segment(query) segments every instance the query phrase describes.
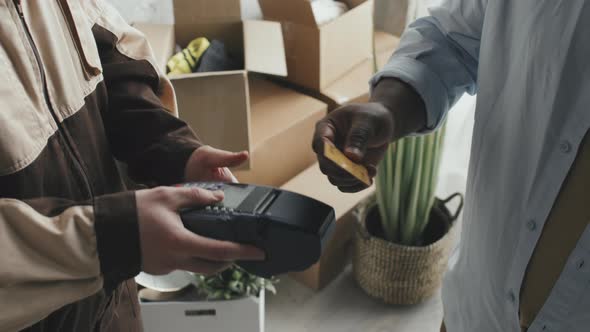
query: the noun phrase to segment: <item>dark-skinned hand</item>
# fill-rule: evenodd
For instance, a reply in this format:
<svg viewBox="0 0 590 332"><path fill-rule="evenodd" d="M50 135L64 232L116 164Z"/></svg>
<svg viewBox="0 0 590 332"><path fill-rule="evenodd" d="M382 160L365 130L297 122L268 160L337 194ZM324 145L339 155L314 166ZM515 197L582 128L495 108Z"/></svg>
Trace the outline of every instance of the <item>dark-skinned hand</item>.
<svg viewBox="0 0 590 332"><path fill-rule="evenodd" d="M333 111L317 123L313 141L313 148L317 155L321 171L328 177L329 181L343 192L357 192L367 188L367 185L335 164L324 156L324 143L329 140L351 160L356 163L365 166L371 178L377 174L377 165L382 159L390 143L424 127L426 123L426 110L422 99L416 91L405 83L393 78L381 80L374 89L369 103L347 105Z"/></svg>

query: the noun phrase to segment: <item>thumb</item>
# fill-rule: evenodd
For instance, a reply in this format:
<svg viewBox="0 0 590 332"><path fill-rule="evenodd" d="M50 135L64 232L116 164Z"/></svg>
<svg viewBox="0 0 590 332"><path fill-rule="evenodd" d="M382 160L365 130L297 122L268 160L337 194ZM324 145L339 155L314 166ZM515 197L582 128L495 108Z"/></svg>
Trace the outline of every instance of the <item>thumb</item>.
<svg viewBox="0 0 590 332"><path fill-rule="evenodd" d="M194 187L183 187L181 188L172 188L170 195L170 201L173 208L177 210L185 208L204 206L211 205L219 202L224 199L224 195L222 191L212 191Z"/></svg>
<svg viewBox="0 0 590 332"><path fill-rule="evenodd" d="M213 168L219 167L220 168L226 167L231 168L236 167L247 161L249 157L248 152L244 151L236 153L213 148L210 148L210 150L205 157L204 160L205 163L208 167Z"/></svg>
<svg viewBox="0 0 590 332"><path fill-rule="evenodd" d="M351 126L346 138L344 149L344 153L348 158L357 163L360 163L364 159L367 149L368 143L373 131L369 122L366 118L360 117L355 117L352 121Z"/></svg>

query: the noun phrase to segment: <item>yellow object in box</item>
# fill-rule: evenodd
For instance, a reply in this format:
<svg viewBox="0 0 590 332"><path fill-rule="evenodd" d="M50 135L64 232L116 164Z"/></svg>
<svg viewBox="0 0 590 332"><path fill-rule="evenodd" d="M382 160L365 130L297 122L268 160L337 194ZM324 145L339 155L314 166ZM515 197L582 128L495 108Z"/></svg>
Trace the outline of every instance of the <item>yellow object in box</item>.
<svg viewBox="0 0 590 332"><path fill-rule="evenodd" d="M167 65L168 73L171 74L189 74L193 72L197 69L200 59L208 48L210 47L210 43L208 39L201 37L202 38L197 38L191 41L186 48L176 54L168 61Z"/></svg>

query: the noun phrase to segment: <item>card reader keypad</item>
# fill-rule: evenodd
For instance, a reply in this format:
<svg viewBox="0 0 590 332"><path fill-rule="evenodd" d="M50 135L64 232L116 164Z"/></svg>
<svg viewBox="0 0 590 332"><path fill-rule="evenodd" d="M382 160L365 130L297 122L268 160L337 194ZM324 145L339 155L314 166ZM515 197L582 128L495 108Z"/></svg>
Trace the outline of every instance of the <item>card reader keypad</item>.
<svg viewBox="0 0 590 332"><path fill-rule="evenodd" d="M222 183L210 183L204 182L202 183L189 183L182 185L185 187L195 187L211 191L223 190L224 184ZM223 203L217 203L219 204L212 205L205 207L205 211L209 213L218 214L230 214L234 212L234 209L230 209L223 206Z"/></svg>

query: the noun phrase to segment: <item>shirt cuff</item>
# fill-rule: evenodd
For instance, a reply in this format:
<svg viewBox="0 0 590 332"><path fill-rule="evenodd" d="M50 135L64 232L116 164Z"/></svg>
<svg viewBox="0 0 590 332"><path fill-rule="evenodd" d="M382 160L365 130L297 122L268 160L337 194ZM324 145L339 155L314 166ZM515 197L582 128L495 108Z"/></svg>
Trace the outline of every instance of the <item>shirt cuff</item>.
<svg viewBox="0 0 590 332"><path fill-rule="evenodd" d="M416 92L420 95L424 102L426 107L427 119L426 127L417 133L424 134L436 130L443 120L449 107L449 102L447 96L447 91L445 86L438 76L423 63L412 58L406 57L396 57L394 56L384 67L381 71L376 74L370 81L371 93L380 80L384 78L395 78L400 80L413 87Z"/></svg>
<svg viewBox="0 0 590 332"><path fill-rule="evenodd" d="M135 192L128 191L119 193L96 197L94 201L95 228L101 272L104 278L104 285L107 290L112 290L120 283L137 275L141 269L141 251Z"/></svg>

